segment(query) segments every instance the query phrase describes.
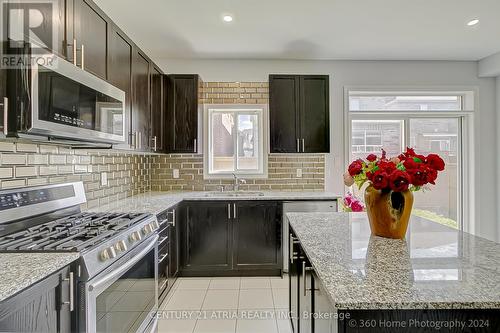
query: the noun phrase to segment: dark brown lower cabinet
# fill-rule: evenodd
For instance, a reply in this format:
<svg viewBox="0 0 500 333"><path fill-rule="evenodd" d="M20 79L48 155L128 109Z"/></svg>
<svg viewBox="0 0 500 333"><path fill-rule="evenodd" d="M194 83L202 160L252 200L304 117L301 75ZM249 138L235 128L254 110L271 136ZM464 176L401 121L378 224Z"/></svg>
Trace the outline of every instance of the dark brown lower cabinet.
<svg viewBox="0 0 500 333"><path fill-rule="evenodd" d="M70 297L69 292L69 286L70 268L66 267L32 286L18 294L0 303L0 331L5 332L70 332L74 331L72 325L72 315L69 304Z"/></svg>
<svg viewBox="0 0 500 333"><path fill-rule="evenodd" d="M250 275L281 275L282 261L281 236L281 220L282 212L281 203L270 201L236 201L232 202L220 201L187 202L185 210L186 217L182 226L180 237L182 244L181 252L182 256L181 275L186 276Z"/></svg>

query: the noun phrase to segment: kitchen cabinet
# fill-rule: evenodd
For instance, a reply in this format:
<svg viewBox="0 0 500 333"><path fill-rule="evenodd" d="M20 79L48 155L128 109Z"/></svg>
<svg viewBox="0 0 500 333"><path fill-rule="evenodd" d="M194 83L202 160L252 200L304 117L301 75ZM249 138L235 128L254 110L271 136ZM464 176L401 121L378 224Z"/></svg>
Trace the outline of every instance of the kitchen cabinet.
<svg viewBox="0 0 500 333"><path fill-rule="evenodd" d="M329 142L329 76L325 75L269 75L270 112L270 140L271 152L276 153L326 153L330 151Z"/></svg>
<svg viewBox="0 0 500 333"><path fill-rule="evenodd" d="M134 48L133 52L132 73L132 85L133 89L132 94L132 117L131 115L132 129L131 131L132 135L133 146L136 150L147 151L150 147L150 131L151 121L150 98L150 63L146 56L139 50Z"/></svg>
<svg viewBox="0 0 500 333"><path fill-rule="evenodd" d="M166 149L168 153L198 153L198 97L199 87L201 84L201 80L198 75L186 75L176 74L174 75L168 75L167 84L167 101L166 124L167 141Z"/></svg>
<svg viewBox="0 0 500 333"><path fill-rule="evenodd" d="M315 313L320 314L326 314L333 313L333 309L331 305L329 297L327 294L325 289L315 273L313 273L311 277L312 277L312 287L314 291L313 298L313 308ZM313 332L320 333L331 333L336 332L335 326L336 322L333 318L329 318L329 316L316 316L318 317L313 319Z"/></svg>
<svg viewBox="0 0 500 333"><path fill-rule="evenodd" d="M183 244L181 251L183 255L181 273L183 275L260 275L276 275L281 274L282 262L281 235L282 222L281 218L282 214L281 203L270 201L205 201L188 203L186 210L186 226L182 227L181 236Z"/></svg>
<svg viewBox="0 0 500 333"><path fill-rule="evenodd" d="M289 247L290 245L289 258L289 309L291 320L292 331L295 333L299 333L299 319L300 311L299 296L301 270L301 263L299 259L300 256L295 244L299 242L290 232L289 238L290 236Z"/></svg>
<svg viewBox="0 0 500 333"><path fill-rule="evenodd" d="M108 76L108 81L112 84L125 92L125 107L126 121L125 128L127 139L126 146L128 148L133 145L131 133L131 123L132 101L131 97L132 87L132 57L133 43L128 39L124 33L119 30L115 25L110 31L109 37Z"/></svg>
<svg viewBox="0 0 500 333"><path fill-rule="evenodd" d="M163 84L164 80L162 72L158 68L153 66L151 70L151 147L154 152L163 152L165 149L164 143L165 143L164 135L165 123L164 93Z"/></svg>
<svg viewBox="0 0 500 333"><path fill-rule="evenodd" d="M233 246L234 268L239 270L252 269L280 269L282 265L281 247L282 227L282 207L281 203L272 201L239 201L235 205L233 228L233 236L234 242Z"/></svg>
<svg viewBox="0 0 500 333"><path fill-rule="evenodd" d="M183 272L194 271L199 271L208 273L232 269L232 255L231 250L232 244L231 233L230 204L222 201L214 202L205 202L191 203L186 206L186 224L184 228L182 237L184 241L182 252L183 252Z"/></svg>
<svg viewBox="0 0 500 333"><path fill-rule="evenodd" d="M107 52L108 40L107 42L109 23L107 18L93 2L85 0L73 0L74 11L73 23L74 21L74 38L77 43L77 50L80 49L80 62L78 64L87 71L103 79L107 79Z"/></svg>
<svg viewBox="0 0 500 333"><path fill-rule="evenodd" d="M70 306L70 299L74 300L75 295L70 296L70 291L74 291L70 286L70 278L74 277L70 273L70 268L66 267L14 296L0 303L0 327L3 332L69 332L74 331L74 327L72 319L72 312Z"/></svg>

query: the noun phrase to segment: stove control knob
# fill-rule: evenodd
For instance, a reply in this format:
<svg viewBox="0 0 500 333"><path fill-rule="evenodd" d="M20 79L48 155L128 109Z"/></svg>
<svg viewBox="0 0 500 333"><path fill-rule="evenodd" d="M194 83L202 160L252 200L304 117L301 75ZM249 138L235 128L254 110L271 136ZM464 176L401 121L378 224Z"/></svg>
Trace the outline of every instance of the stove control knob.
<svg viewBox="0 0 500 333"><path fill-rule="evenodd" d="M153 231L155 231L159 229L159 224L157 220L153 221L155 222L150 223L152 230Z"/></svg>
<svg viewBox="0 0 500 333"><path fill-rule="evenodd" d="M128 249L126 244L124 240L119 240L114 246L115 250L119 252L124 252Z"/></svg>
<svg viewBox="0 0 500 333"><path fill-rule="evenodd" d="M132 243L139 241L142 239L141 233L139 231L135 231L130 234L129 239Z"/></svg>
<svg viewBox="0 0 500 333"><path fill-rule="evenodd" d="M143 233L144 235L148 235L152 233L153 231L152 225L150 224L148 224L143 227Z"/></svg>
<svg viewBox="0 0 500 333"><path fill-rule="evenodd" d="M104 261L114 258L117 256L115 249L112 247L111 247L104 249L100 254L101 260Z"/></svg>

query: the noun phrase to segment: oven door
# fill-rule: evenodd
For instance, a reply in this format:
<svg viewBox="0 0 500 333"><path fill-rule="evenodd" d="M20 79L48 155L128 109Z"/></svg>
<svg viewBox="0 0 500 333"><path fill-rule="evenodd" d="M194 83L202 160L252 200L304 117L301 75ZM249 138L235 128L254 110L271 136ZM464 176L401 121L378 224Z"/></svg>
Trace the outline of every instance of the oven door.
<svg viewBox="0 0 500 333"><path fill-rule="evenodd" d="M143 332L154 323L158 306L158 278L157 263L158 257L157 234L147 240L133 251L117 261L110 267L89 281L85 285L85 296L86 304L85 327L81 327L82 331L91 333L98 332Z"/></svg>

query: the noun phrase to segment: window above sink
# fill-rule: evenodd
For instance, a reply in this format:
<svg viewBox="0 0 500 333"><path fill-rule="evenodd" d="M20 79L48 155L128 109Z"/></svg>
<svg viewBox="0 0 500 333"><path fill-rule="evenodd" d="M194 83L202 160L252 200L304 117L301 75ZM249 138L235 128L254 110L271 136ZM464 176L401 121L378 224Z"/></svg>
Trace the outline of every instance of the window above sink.
<svg viewBox="0 0 500 333"><path fill-rule="evenodd" d="M229 104L225 105L206 105L204 112L204 152L204 178L232 178L236 175L245 178L260 178L267 177L267 105L240 105Z"/></svg>

